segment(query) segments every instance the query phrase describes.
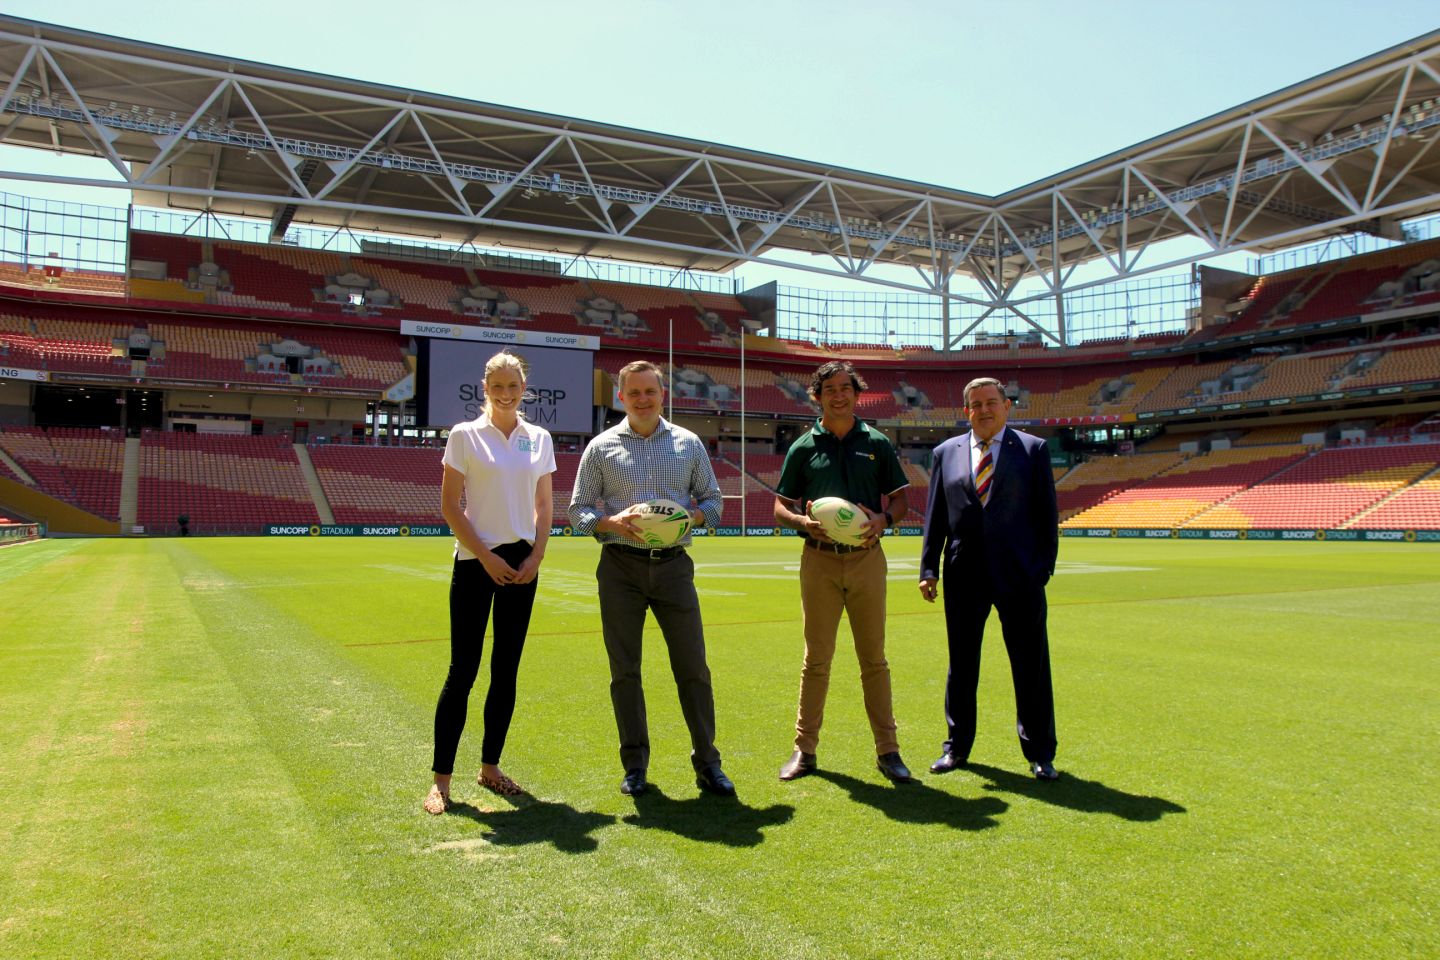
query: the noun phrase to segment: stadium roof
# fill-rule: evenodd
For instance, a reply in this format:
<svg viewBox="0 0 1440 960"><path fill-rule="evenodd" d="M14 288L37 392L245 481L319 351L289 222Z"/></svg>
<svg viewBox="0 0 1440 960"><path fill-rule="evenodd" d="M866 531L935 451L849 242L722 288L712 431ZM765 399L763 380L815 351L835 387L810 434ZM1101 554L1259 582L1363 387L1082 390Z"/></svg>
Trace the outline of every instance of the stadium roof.
<svg viewBox="0 0 1440 960"><path fill-rule="evenodd" d="M1236 250L1271 249L1357 229L1398 238L1397 220L1440 210L1440 30L997 197L706 142L166 47L0 15L0 142L107 158L138 204L270 219L277 239L291 222L723 271L746 261L797 267L772 255L777 249L820 254L810 269L1005 310L1054 336L1024 314L1026 302ZM1193 251L1167 261L1156 244L1179 237L1197 238ZM0 171L1 177L106 186L116 183ZM948 287L955 272L977 280L985 292L961 296ZM874 275L877 263L914 267L911 281ZM1075 283L1074 268L1100 260L1103 276Z"/></svg>

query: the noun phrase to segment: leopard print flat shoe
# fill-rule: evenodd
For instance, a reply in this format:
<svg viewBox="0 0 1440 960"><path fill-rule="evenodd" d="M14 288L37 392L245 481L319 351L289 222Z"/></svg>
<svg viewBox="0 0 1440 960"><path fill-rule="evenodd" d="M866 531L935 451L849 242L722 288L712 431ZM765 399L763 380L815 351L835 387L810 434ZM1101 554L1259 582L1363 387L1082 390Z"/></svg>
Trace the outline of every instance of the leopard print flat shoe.
<svg viewBox="0 0 1440 960"><path fill-rule="evenodd" d="M481 772L476 778L479 785L499 795L506 796L517 796L525 794L526 790L502 772L494 777Z"/></svg>

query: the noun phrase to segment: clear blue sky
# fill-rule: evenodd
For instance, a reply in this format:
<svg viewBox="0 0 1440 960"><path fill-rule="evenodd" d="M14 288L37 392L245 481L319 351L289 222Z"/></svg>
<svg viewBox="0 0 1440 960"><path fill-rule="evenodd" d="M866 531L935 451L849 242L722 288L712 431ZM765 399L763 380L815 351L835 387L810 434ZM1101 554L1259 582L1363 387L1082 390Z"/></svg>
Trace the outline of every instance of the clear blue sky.
<svg viewBox="0 0 1440 960"><path fill-rule="evenodd" d="M239 3L63 0L8 0L8 14L152 42L707 140L991 194L1033 181L1297 82L1440 27L1440 8L1434 1L1382 0L1361 5L1333 0L1218 2L966 2L742 0L711 4L643 0L389 3L308 4L262 0ZM0 169L76 169L79 163L34 151L0 150ZM0 189L37 195L32 185L0 182ZM104 192L99 202L123 206L124 193Z"/></svg>

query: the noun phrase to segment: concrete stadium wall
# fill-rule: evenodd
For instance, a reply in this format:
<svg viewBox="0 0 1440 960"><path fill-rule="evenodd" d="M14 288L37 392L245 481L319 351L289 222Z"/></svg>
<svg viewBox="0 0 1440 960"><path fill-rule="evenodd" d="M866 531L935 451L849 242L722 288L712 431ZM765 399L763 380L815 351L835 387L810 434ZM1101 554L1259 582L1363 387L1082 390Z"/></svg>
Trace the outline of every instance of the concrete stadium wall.
<svg viewBox="0 0 1440 960"><path fill-rule="evenodd" d="M120 524L89 513L9 478L0 478L0 504L13 507L17 512L45 524L50 534L65 533L91 535L119 535Z"/></svg>

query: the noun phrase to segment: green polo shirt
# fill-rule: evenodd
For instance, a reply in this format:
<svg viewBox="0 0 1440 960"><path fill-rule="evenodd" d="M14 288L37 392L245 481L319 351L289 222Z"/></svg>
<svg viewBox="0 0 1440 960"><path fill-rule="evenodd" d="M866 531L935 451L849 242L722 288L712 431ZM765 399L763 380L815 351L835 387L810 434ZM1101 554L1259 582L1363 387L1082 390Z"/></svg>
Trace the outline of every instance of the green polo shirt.
<svg viewBox="0 0 1440 960"><path fill-rule="evenodd" d="M882 510L881 497L895 492L909 484L890 439L856 417L855 426L841 439L822 427L818 418L811 430L797 439L787 452L777 487L780 496L801 504L828 496L840 497L875 511Z"/></svg>

